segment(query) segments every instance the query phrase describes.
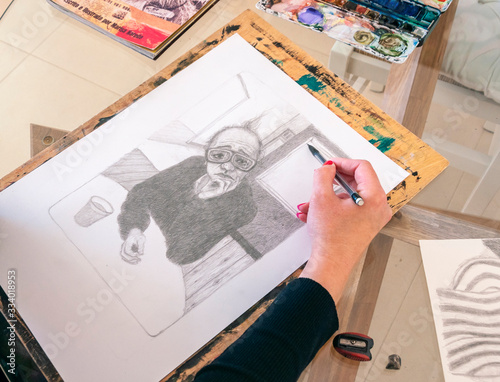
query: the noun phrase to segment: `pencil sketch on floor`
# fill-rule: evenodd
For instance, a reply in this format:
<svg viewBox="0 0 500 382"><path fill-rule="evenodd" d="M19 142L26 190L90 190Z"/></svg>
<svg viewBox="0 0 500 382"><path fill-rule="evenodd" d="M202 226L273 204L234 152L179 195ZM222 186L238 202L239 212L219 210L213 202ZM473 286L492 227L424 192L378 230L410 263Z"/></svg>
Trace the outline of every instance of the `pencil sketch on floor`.
<svg viewBox="0 0 500 382"><path fill-rule="evenodd" d="M295 216L296 205L305 200L296 200L293 188L287 186L290 170L301 166L307 157L313 168L318 166L307 150L307 142L312 143L327 156L348 156L340 147L328 140L308 121L292 107L275 95L249 73L240 73L182 116L155 132L147 142L136 147L99 175L53 206L49 214L105 281L109 279L108 270L119 259L124 267L141 280L141 290L120 294L120 299L149 335L156 336L197 306L222 286L275 248L303 225ZM108 238L109 250L96 252L91 243L96 236ZM213 108L213 100L219 100L219 108Z"/></svg>
<svg viewBox="0 0 500 382"><path fill-rule="evenodd" d="M461 253L457 254L453 246L437 255L437 247L433 248L435 256L440 257L446 265L446 259L450 256L458 256L461 261L457 263L455 269L448 270L449 276L443 286L437 287L433 279L435 271L429 264L429 253L425 253L430 244L424 244L423 258L431 296L436 295L436 302L433 306L434 314L438 331L438 339L440 343L443 364L446 380L492 380L500 376L500 239L485 239L481 240L461 240ZM445 243L439 243L441 249L445 248Z"/></svg>

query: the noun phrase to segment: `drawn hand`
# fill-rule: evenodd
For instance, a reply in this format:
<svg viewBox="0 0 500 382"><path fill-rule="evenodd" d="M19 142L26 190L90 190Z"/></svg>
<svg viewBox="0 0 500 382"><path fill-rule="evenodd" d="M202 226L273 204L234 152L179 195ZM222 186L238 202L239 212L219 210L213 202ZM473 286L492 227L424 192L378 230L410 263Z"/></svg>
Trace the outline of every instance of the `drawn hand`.
<svg viewBox="0 0 500 382"><path fill-rule="evenodd" d="M135 228L130 231L130 232L127 238L122 245L120 254L123 260L131 264L136 265L141 261L140 256L144 255L144 246L146 239L142 232L139 229Z"/></svg>
<svg viewBox="0 0 500 382"><path fill-rule="evenodd" d="M339 158L335 158L332 165L325 165L315 171L313 181L313 191L310 202L298 206L299 210L298 218L302 221L307 223L309 234L312 240L312 250L310 259L303 273L304 277L312 278L324 285L338 299L350 272L359 260L371 241L384 225L390 220L392 213L387 203L386 195L370 163L366 161ZM334 178L337 170L346 180L361 195L365 202L363 206L357 206L347 194L335 195L333 190Z"/></svg>

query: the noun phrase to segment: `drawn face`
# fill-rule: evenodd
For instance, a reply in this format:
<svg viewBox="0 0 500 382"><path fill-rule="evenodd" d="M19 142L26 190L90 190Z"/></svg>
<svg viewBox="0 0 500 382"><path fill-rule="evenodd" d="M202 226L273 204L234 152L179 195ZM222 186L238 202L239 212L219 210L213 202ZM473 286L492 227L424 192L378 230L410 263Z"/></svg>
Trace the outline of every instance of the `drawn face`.
<svg viewBox="0 0 500 382"><path fill-rule="evenodd" d="M246 130L239 128L233 128L222 132L214 141L207 150L206 156L207 162L207 173L212 181L217 181L225 184L224 189L227 191L235 188L247 174L255 165L257 160L259 148L259 142L257 137Z"/></svg>

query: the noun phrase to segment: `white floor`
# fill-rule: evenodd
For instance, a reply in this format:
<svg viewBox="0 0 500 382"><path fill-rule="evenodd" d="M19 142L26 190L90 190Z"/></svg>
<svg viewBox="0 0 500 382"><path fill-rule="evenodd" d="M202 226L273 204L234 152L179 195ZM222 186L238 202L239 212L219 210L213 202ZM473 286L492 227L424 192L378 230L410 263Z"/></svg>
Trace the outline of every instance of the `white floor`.
<svg viewBox="0 0 500 382"><path fill-rule="evenodd" d="M0 22L0 176L5 175L29 159L30 151L29 126L33 123L69 131L74 129L133 89L190 48L201 38L207 36L228 22L245 8L252 9L326 66L329 52L334 41L323 35L255 10L257 0L219 1L208 14L188 30L182 42L173 46L155 62L144 57L52 9L44 0L16 0ZM388 265L370 334L375 339L374 360L361 365L357 381L443 381L438 352L420 255L418 248L396 241ZM460 210L478 178L450 167L414 199L413 203L456 211ZM492 134L482 129L483 120L471 117L465 119L460 126L449 131L449 135L472 148L487 152ZM451 129L442 118L446 110L434 102L425 130L437 128ZM402 369L398 371L386 370L387 356L397 352L402 358ZM500 195L496 195L485 216L500 220ZM376 104L381 105L382 95L366 90L363 94ZM316 44L310 46L311 37Z"/></svg>

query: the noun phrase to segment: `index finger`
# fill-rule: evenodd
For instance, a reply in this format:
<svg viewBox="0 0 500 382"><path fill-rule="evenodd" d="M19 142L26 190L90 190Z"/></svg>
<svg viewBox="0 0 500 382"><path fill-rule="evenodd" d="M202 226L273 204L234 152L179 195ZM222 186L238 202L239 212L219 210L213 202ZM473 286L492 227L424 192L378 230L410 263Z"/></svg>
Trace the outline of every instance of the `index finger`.
<svg viewBox="0 0 500 382"><path fill-rule="evenodd" d="M333 158L332 160L336 166L339 173L344 174L354 179L357 185L357 191L367 195L369 195L375 192L382 192L385 194L377 175L369 161L363 160L356 160L344 158Z"/></svg>

